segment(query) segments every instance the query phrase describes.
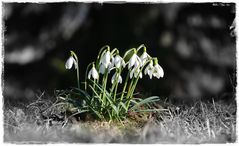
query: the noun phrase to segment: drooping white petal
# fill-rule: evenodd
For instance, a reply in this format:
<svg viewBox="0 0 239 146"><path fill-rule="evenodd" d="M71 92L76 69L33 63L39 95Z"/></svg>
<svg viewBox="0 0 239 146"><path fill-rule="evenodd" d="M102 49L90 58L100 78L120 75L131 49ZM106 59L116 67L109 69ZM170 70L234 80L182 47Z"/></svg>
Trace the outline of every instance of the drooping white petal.
<svg viewBox="0 0 239 146"><path fill-rule="evenodd" d="M106 69L104 65L102 64L101 64L99 69L99 73L104 74Z"/></svg>
<svg viewBox="0 0 239 146"><path fill-rule="evenodd" d="M71 69L75 60L71 55L67 60L65 64L65 68L67 69Z"/></svg>
<svg viewBox="0 0 239 146"><path fill-rule="evenodd" d="M90 79L92 73L92 69L91 69L88 74L88 79Z"/></svg>
<svg viewBox="0 0 239 146"><path fill-rule="evenodd" d="M114 63L116 68L120 68L121 66L121 57L118 55L116 55L114 59Z"/></svg>
<svg viewBox="0 0 239 146"><path fill-rule="evenodd" d="M158 71L162 78L164 76L164 72L162 68L159 64L155 65L158 66L155 68L159 70Z"/></svg>
<svg viewBox="0 0 239 146"><path fill-rule="evenodd" d="M133 65L134 67L134 65L136 61L137 55L134 53L130 59L129 61L128 68L129 70Z"/></svg>
<svg viewBox="0 0 239 146"><path fill-rule="evenodd" d="M154 68L150 69L152 70L148 70L148 74L150 78L151 80L154 72Z"/></svg>
<svg viewBox="0 0 239 146"><path fill-rule="evenodd" d="M159 79L160 77L156 71L155 73L154 71L153 76Z"/></svg>
<svg viewBox="0 0 239 146"><path fill-rule="evenodd" d="M134 73L134 77L137 78L137 69L135 67Z"/></svg>
<svg viewBox="0 0 239 146"><path fill-rule="evenodd" d="M133 77L137 78L139 76L141 79L142 77L142 72L140 72L140 68L139 67L135 68L135 67L131 70L130 75L130 79Z"/></svg>
<svg viewBox="0 0 239 146"><path fill-rule="evenodd" d="M142 61L147 58L147 54L148 56L147 52L143 52L143 53L140 57L141 61Z"/></svg>
<svg viewBox="0 0 239 146"><path fill-rule="evenodd" d="M159 64L156 64L154 67L155 70L154 75L156 77L159 79L159 78L164 76L164 72L162 68Z"/></svg>
<svg viewBox="0 0 239 146"><path fill-rule="evenodd" d="M125 67L125 62L121 56L117 55L116 55L114 59L114 63L116 68Z"/></svg>
<svg viewBox="0 0 239 146"><path fill-rule="evenodd" d="M150 56L148 55L146 51L144 52L143 53L140 57L142 64L144 64Z"/></svg>
<svg viewBox="0 0 239 146"><path fill-rule="evenodd" d="M111 81L112 85L116 79L117 75L117 73L116 73L112 76ZM122 79L121 75L118 75L118 80L117 81L118 83L122 83Z"/></svg>
<svg viewBox="0 0 239 146"><path fill-rule="evenodd" d="M93 65L92 70L92 75L93 79L98 79L99 77L99 75L97 71Z"/></svg>
<svg viewBox="0 0 239 146"><path fill-rule="evenodd" d="M92 76L93 79L98 79L99 77L99 75L97 71L94 66L93 66L89 72L88 74L88 78L89 80Z"/></svg>
<svg viewBox="0 0 239 146"><path fill-rule="evenodd" d="M136 59L138 64L137 68L139 65L141 67L143 64L140 58L137 56Z"/></svg>
<svg viewBox="0 0 239 146"><path fill-rule="evenodd" d="M148 66L147 66L144 71L144 74L147 75L148 73Z"/></svg>
<svg viewBox="0 0 239 146"><path fill-rule="evenodd" d="M139 57L135 54L135 58L134 65L133 63L134 68L137 68L142 66L142 63Z"/></svg>
<svg viewBox="0 0 239 146"><path fill-rule="evenodd" d="M147 65L144 71L144 74L147 75L149 70L151 70L153 67L152 63L153 65L152 61L151 63Z"/></svg>
<svg viewBox="0 0 239 146"><path fill-rule="evenodd" d="M140 62L136 59L134 66L136 68L140 66Z"/></svg>
<svg viewBox="0 0 239 146"><path fill-rule="evenodd" d="M133 76L135 71L135 68L133 68L130 73L130 80Z"/></svg>
<svg viewBox="0 0 239 146"><path fill-rule="evenodd" d="M144 74L147 75L148 74L151 80L152 78L152 76L154 72L154 69L153 62L150 62L147 66L144 71Z"/></svg>
<svg viewBox="0 0 239 146"><path fill-rule="evenodd" d="M121 75L119 75L118 82L119 83L121 84L122 83L122 79Z"/></svg>
<svg viewBox="0 0 239 146"><path fill-rule="evenodd" d="M149 74L148 73L149 67L150 69L150 64L148 64L145 69L144 72L145 75ZM151 63L151 62L150 61L150 63Z"/></svg>
<svg viewBox="0 0 239 146"><path fill-rule="evenodd" d="M112 76L111 81L112 85L113 84L115 80L116 73Z"/></svg>
<svg viewBox="0 0 239 146"><path fill-rule="evenodd" d="M108 68L108 66L110 62L111 56L110 58L111 54L110 56L110 51L108 51L105 53L104 54L101 59L100 62L101 63L106 67L104 68Z"/></svg>

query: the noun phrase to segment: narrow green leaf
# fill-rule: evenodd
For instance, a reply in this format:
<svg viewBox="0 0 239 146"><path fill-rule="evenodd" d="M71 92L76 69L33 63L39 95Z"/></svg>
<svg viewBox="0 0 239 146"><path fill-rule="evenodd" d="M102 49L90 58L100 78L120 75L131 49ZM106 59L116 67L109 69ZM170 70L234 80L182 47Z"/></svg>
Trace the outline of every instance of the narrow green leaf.
<svg viewBox="0 0 239 146"><path fill-rule="evenodd" d="M100 96L94 89L90 84L89 86L93 92L94 92L97 97L97 100L98 98L101 103L104 101L100 98Z"/></svg>
<svg viewBox="0 0 239 146"><path fill-rule="evenodd" d="M89 80L92 84L96 84L95 85L101 92L102 94L104 91L104 90L102 86L98 83L95 83L93 80L89 79ZM108 91L106 89L105 91L108 97L110 95Z"/></svg>
<svg viewBox="0 0 239 146"><path fill-rule="evenodd" d="M149 97L145 99L144 99L141 101L137 103L132 107L129 109L134 109L142 105L150 103L155 102L160 100L158 96L151 96L153 97Z"/></svg>

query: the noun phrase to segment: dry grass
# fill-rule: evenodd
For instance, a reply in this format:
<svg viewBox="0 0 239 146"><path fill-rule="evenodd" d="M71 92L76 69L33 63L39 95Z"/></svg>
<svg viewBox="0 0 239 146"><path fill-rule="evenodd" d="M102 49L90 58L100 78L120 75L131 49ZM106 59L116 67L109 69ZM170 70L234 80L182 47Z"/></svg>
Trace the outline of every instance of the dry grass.
<svg viewBox="0 0 239 146"><path fill-rule="evenodd" d="M132 120L123 121L122 123L99 121L78 121L74 118L69 119L67 123L63 119L67 119L60 117L59 111L53 108L50 110L41 110L42 108L49 109L46 103L39 104L37 110L31 110L16 108L5 109L4 114L4 141L10 143L225 143L229 142L232 143L236 141L236 101L232 103L225 103L221 102L211 103L198 102L191 106L182 105L180 106L175 106L171 104L167 105L168 110L154 115L153 118L148 119L146 123Z"/></svg>

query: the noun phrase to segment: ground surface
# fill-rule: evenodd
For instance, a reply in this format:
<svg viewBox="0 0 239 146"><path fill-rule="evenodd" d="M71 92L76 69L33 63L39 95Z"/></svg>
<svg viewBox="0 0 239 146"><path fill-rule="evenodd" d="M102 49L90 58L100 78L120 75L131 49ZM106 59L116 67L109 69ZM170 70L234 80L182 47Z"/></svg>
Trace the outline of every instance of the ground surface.
<svg viewBox="0 0 239 146"><path fill-rule="evenodd" d="M25 108L9 107L4 109L4 141L8 143L87 143L228 143L232 143L236 141L236 102L234 101L228 103L217 101L219 102L197 102L191 106L187 105L180 105L176 106L164 103L167 110L157 113L152 116L140 117L134 117L121 123L115 122L95 121L89 120L84 121L79 121L75 118L71 118L67 121L61 120L54 108L48 111L41 111L41 108L49 109L50 105L50 102L38 102L38 105L34 104Z"/></svg>

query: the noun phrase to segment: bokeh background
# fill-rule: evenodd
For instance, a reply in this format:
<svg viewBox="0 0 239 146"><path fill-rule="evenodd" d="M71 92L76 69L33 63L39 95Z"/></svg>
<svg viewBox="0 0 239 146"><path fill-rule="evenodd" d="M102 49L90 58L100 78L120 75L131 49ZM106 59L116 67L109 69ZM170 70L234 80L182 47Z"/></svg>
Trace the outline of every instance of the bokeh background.
<svg viewBox="0 0 239 146"><path fill-rule="evenodd" d="M146 95L157 95L163 98L167 98L180 101L194 101L198 99L233 99L235 94L236 78L236 48L235 37L231 32L230 27L235 17L235 4L231 3L168 3L163 4L127 3L123 4L111 3L78 3L68 2L66 3L3 3L4 49L3 80L3 95L5 103L10 102L27 101L35 98L36 94L42 92L53 95L55 90L68 89L72 86L76 86L76 79L74 71L65 70L64 66L65 62L69 56L69 51L73 50L78 54L80 66L80 76L83 81L84 77L84 72L88 63L92 62L96 57L98 52L101 47L107 44L114 48L120 49L122 55L127 49L138 46L143 43L145 44L149 53L153 56L158 56L160 65L164 68L165 77L159 80L158 79L150 80L147 76L140 81L136 90Z"/></svg>

